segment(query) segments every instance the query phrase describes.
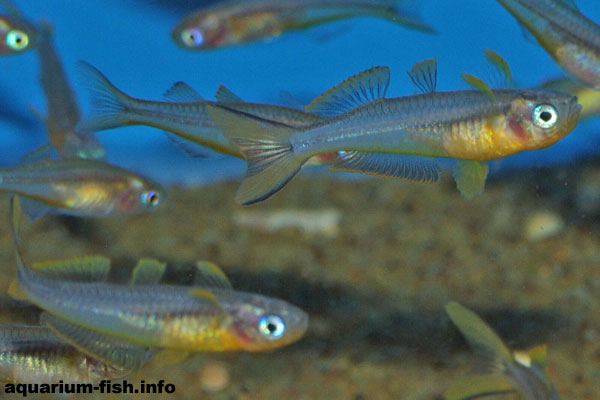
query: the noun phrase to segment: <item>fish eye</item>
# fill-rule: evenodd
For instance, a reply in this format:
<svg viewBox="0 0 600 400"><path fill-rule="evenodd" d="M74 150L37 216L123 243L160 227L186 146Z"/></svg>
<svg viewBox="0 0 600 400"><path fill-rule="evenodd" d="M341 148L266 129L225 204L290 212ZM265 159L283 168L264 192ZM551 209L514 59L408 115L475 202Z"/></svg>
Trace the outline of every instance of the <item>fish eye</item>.
<svg viewBox="0 0 600 400"><path fill-rule="evenodd" d="M25 32L18 30L11 30L6 37L6 44L11 48L18 51L24 49L28 46L29 42L29 36Z"/></svg>
<svg viewBox="0 0 600 400"><path fill-rule="evenodd" d="M203 34L199 29L195 28L190 28L183 30L181 34L181 38L184 44L188 47L199 47L203 44L204 40Z"/></svg>
<svg viewBox="0 0 600 400"><path fill-rule="evenodd" d="M554 126L557 122L558 116L556 109L551 105L543 104L535 107L532 114L532 119L535 125L541 128L550 128Z"/></svg>
<svg viewBox="0 0 600 400"><path fill-rule="evenodd" d="M148 205L152 207L154 207L158 206L160 200L159 195L158 193L152 190L143 193L141 197L141 200L144 205Z"/></svg>
<svg viewBox="0 0 600 400"><path fill-rule="evenodd" d="M278 339L284 334L285 330L285 324L283 320L279 316L273 315L269 315L261 318L258 326L260 333L269 338L270 339Z"/></svg>

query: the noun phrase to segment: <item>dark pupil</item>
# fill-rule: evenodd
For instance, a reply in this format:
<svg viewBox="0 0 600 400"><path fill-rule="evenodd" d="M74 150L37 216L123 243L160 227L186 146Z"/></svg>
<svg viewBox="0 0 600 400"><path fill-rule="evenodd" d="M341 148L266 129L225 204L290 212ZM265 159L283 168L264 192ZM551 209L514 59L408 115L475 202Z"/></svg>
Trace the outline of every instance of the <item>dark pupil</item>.
<svg viewBox="0 0 600 400"><path fill-rule="evenodd" d="M16 41L17 44L20 44L22 40L22 39L21 37L17 37L15 41Z"/></svg>
<svg viewBox="0 0 600 400"><path fill-rule="evenodd" d="M544 121L547 122L552 118L552 114L550 112L546 111L545 111L540 114L540 118Z"/></svg>
<svg viewBox="0 0 600 400"><path fill-rule="evenodd" d="M151 195L150 193L150 197L149 199L151 204L155 203L156 199L156 195L152 193Z"/></svg>
<svg viewBox="0 0 600 400"><path fill-rule="evenodd" d="M271 323L270 322L267 326L267 328L271 334L272 333L275 332L277 328L275 324Z"/></svg>

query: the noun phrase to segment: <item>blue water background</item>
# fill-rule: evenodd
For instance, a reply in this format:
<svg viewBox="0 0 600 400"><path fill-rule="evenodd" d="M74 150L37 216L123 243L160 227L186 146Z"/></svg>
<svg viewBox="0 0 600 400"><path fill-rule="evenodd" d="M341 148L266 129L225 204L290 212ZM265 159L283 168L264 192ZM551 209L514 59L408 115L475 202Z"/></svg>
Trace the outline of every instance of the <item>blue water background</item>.
<svg viewBox="0 0 600 400"><path fill-rule="evenodd" d="M438 91L467 89L459 74L466 72L485 77L490 70L483 57L483 49L493 49L506 58L512 68L515 79L522 86L535 86L547 79L564 75L548 54L534 42L525 40L521 29L511 15L494 0L434 0L412 1L412 7L440 33L434 36L412 31L385 21L369 18L358 19L331 24L307 31L290 33L274 41L208 52L188 52L177 47L171 40L171 31L180 19L199 2L189 2L192 6L165 1L87 0L14 0L32 21L47 20L55 26L55 42L83 108L87 108L87 96L76 73L76 60L86 60L100 69L122 90L135 97L160 100L164 91L177 81L184 81L194 87L206 98L212 98L219 85L224 84L247 101L279 103L281 90L287 91L306 103L322 92L349 76L376 65L389 65L392 74L388 97L416 94L406 74L415 62L434 57L438 59ZM245 163L231 158L192 159L167 139L161 131L145 127L131 127L99 133L99 138L108 147L109 161L142 173L165 183L188 185L203 184L217 179L242 176ZM37 53L32 52L19 56L0 59L0 166L15 165L21 156L47 141L44 128L29 112L29 106L45 111L45 98L38 82L39 72ZM520 154L493 165L495 172L577 162L598 154L600 143L600 121L584 122L566 139L547 150ZM580 11L600 23L600 8L595 0L579 0Z"/></svg>

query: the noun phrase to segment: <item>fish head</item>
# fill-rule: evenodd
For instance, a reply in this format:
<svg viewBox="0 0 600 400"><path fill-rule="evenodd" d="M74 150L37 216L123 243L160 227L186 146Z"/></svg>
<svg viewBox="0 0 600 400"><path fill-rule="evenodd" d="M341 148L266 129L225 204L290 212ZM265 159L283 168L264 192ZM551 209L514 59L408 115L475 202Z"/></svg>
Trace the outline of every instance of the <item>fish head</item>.
<svg viewBox="0 0 600 400"><path fill-rule="evenodd" d="M21 19L11 18L4 16L0 16L0 55L2 56L19 54L35 48L37 40L37 31L35 27L29 23Z"/></svg>
<svg viewBox="0 0 600 400"><path fill-rule="evenodd" d="M554 91L519 91L519 93L509 104L505 114L506 128L505 133L515 151L532 150L542 149L551 146L565 137L574 130L577 125L582 108L576 96Z"/></svg>
<svg viewBox="0 0 600 400"><path fill-rule="evenodd" d="M158 184L136 176L131 176L127 181L126 188L120 194L118 198L117 205L119 209L119 213L126 214L139 214L153 211L165 201L166 197L166 191Z"/></svg>
<svg viewBox="0 0 600 400"><path fill-rule="evenodd" d="M259 295L235 292L238 294L236 301L223 303L226 310L231 317L231 328L234 334L238 339L238 350L251 351L263 351L275 349L292 343L300 339L306 331L308 324L308 315L300 309L284 301Z"/></svg>
<svg viewBox="0 0 600 400"><path fill-rule="evenodd" d="M218 13L212 12L198 12L182 21L173 31L172 35L173 39L179 46L189 50L202 50L218 48L222 46L226 40L227 34L226 21L223 20Z"/></svg>

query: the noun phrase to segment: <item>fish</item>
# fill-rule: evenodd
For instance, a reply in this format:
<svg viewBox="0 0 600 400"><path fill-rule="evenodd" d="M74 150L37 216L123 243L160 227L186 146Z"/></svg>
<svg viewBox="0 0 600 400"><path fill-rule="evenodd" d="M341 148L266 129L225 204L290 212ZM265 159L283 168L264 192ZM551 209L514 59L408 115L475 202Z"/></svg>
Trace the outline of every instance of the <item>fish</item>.
<svg viewBox="0 0 600 400"><path fill-rule="evenodd" d="M408 75L422 94L396 98L385 98L390 78L389 67L375 67L352 77L322 95L307 107L308 111L328 118L309 127L295 128L270 123L222 104L207 105L208 112L225 137L243 153L247 162L247 171L235 198L237 204L248 205L267 199L281 189L297 174L308 159L323 153L339 155L329 167L334 170L363 173L424 183L436 183L441 176L437 158L457 159L452 172L459 190L465 198L470 199L483 192L488 171L487 161L503 158L526 150L536 150L551 146L575 129L581 109L575 96L553 91L504 89L492 90L480 80L478 90L437 92L437 63L435 58L416 64ZM506 66L494 52L488 52L488 58L498 66Z"/></svg>
<svg viewBox="0 0 600 400"><path fill-rule="evenodd" d="M445 307L447 313L454 324L463 335L471 347L489 361L488 372L481 375L467 376L463 378L446 391L445 396L446 400L464 400L478 397L503 393L518 392L527 400L561 400L555 387L548 379L545 373L546 346L538 346L528 352L527 361L522 361L511 352L493 330L473 312L456 302L450 302Z"/></svg>
<svg viewBox="0 0 600 400"><path fill-rule="evenodd" d="M104 217L124 215L134 215L153 211L165 201L166 193L158 184L131 172L101 161L80 159L43 160L17 167L0 169L0 191L18 194L25 197L28 215L34 219L47 212L80 217Z"/></svg>
<svg viewBox="0 0 600 400"><path fill-rule="evenodd" d="M36 48L38 36L36 27L24 19L19 11L10 0L0 0L0 7L4 8L7 14L0 14L0 56L7 56L20 54Z"/></svg>
<svg viewBox="0 0 600 400"><path fill-rule="evenodd" d="M223 154L243 158L238 149L225 139L206 111L207 101L194 89L182 82L175 83L165 94L166 101L156 101L137 99L126 94L113 85L100 71L88 63L79 62L79 72L89 91L91 100L91 112L78 126L80 130L93 132L135 125L142 125L154 127L174 134L183 139ZM322 120L320 116L304 112L293 108L245 102L222 85L217 93L217 98L226 103L231 107L270 121L296 127L307 126Z"/></svg>
<svg viewBox="0 0 600 400"><path fill-rule="evenodd" d="M41 326L33 326L18 325L14 326L0 326L0 381L4 383L30 383L34 382L55 383L92 383L104 380L118 379L130 374L133 371L115 367L86 355L54 334L49 328Z"/></svg>
<svg viewBox="0 0 600 400"><path fill-rule="evenodd" d="M47 118L41 118L46 125L51 144L57 151L62 158L104 159L107 154L102 144L90 133L80 133L76 128L81 118L81 114L75 93L71 87L59 56L53 44L53 34L51 26L47 23L42 23L39 33L39 39L37 51L40 61L41 75L40 79L48 105L48 113Z"/></svg>
<svg viewBox="0 0 600 400"><path fill-rule="evenodd" d="M139 355L135 357L113 359L103 344L102 337L111 337L141 347L148 346L182 354L201 352L246 351L261 351L272 350L292 343L300 339L307 329L308 315L297 307L278 299L233 290L226 276L218 266L208 262L197 262L196 282L191 286L161 284L159 280L164 266L156 260L143 259L138 262L130 284L108 283L106 279L111 261L101 256L90 256L69 262L58 262L46 264L37 269L24 265L18 237L22 216L19 199L16 195L11 202L12 228L17 256L18 278L10 287L9 293L13 298L32 303L44 310L41 321L68 342L76 344L93 356L123 368L139 365ZM78 280L69 279L75 274Z"/></svg>
<svg viewBox="0 0 600 400"><path fill-rule="evenodd" d="M172 37L176 44L187 50L207 50L245 44L260 40L270 40L292 30L300 30L335 21L360 17L372 17L379 18L427 33L435 33L433 29L419 19L402 10L403 0L294 0L229 0L206 6L196 11L179 23L172 32Z"/></svg>
<svg viewBox="0 0 600 400"><path fill-rule="evenodd" d="M576 82L569 78L558 78L545 82L541 87L543 90L553 90L562 92L577 96L579 102L582 106L582 111L580 115L580 121L596 118L600 115L600 91L591 89Z"/></svg>
<svg viewBox="0 0 600 400"><path fill-rule="evenodd" d="M578 9L573 0L498 0L537 40L542 47L552 56L565 72L582 84L593 89L600 90L600 26L583 15Z"/></svg>

